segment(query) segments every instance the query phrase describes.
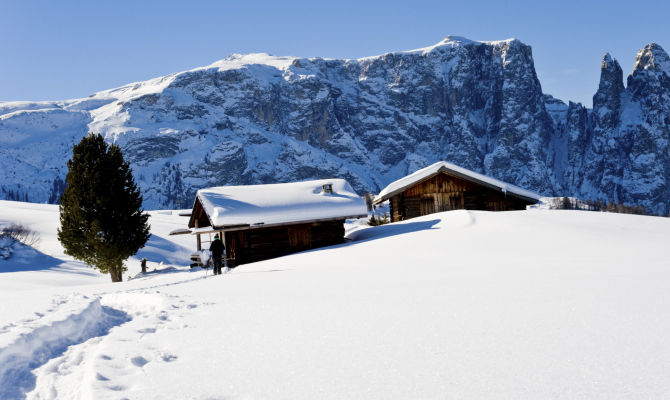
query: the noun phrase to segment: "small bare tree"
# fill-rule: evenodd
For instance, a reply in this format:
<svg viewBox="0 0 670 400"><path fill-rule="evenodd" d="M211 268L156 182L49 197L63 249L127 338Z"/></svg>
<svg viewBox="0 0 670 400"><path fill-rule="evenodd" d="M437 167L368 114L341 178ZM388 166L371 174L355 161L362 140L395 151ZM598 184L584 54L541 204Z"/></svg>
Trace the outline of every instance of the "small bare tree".
<svg viewBox="0 0 670 400"><path fill-rule="evenodd" d="M23 225L13 223L5 227L4 226L0 232L0 236L12 238L16 241L28 246L34 247L40 242L40 237L38 233L29 229L29 228Z"/></svg>

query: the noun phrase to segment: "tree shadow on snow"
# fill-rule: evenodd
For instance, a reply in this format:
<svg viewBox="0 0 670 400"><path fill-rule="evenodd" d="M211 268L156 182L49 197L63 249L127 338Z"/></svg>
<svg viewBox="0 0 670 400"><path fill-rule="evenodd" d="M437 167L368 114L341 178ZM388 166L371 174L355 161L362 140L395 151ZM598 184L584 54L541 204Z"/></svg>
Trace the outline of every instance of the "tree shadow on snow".
<svg viewBox="0 0 670 400"><path fill-rule="evenodd" d="M12 255L7 259L0 259L0 273L15 272L32 271L47 270L64 267L66 262L62 260L43 253L36 249L18 242L12 243Z"/></svg>

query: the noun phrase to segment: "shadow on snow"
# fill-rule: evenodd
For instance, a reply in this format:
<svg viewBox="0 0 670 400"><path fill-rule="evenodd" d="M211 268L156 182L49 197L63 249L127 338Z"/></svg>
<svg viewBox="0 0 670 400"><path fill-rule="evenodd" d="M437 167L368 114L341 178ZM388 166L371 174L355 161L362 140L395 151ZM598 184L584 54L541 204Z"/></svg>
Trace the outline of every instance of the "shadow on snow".
<svg viewBox="0 0 670 400"><path fill-rule="evenodd" d="M139 259L146 258L147 261L159 264L160 263L176 265L188 265L191 251L188 249L175 243L156 235L152 234L144 247L134 256Z"/></svg>
<svg viewBox="0 0 670 400"><path fill-rule="evenodd" d="M435 220L401 223L397 223L378 226L360 229L350 233L348 237L349 241L339 247L345 246L368 241L386 238L390 237L424 230L437 229L433 227L440 222L440 219L433 219Z"/></svg>
<svg viewBox="0 0 670 400"><path fill-rule="evenodd" d="M67 266L66 262L62 260L43 253L32 247L15 241L12 245L13 254L6 260L0 259L0 273L28 271L50 270Z"/></svg>
<svg viewBox="0 0 670 400"><path fill-rule="evenodd" d="M317 248L308 250L294 254L302 254L310 253L328 249L336 249L343 248L361 243L425 230L440 229L433 227L442 221L439 219L432 219L434 220L400 223L395 223L386 225L363 228L353 232L348 235L348 241L341 244ZM265 271L250 271L248 272L243 269L245 263L235 268L241 273L278 272L285 271L289 269L282 268ZM283 257L292 256L292 254Z"/></svg>

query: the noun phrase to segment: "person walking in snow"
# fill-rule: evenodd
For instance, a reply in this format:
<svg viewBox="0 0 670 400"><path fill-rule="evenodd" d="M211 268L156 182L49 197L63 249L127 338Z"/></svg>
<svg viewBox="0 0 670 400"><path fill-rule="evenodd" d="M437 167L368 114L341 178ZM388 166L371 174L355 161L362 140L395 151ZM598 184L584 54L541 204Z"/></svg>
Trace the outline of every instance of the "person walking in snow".
<svg viewBox="0 0 670 400"><path fill-rule="evenodd" d="M216 275L222 273L222 261L223 254L225 247L223 243L220 239L219 234L216 234L215 237L210 246L210 250L213 263L214 267L214 274Z"/></svg>

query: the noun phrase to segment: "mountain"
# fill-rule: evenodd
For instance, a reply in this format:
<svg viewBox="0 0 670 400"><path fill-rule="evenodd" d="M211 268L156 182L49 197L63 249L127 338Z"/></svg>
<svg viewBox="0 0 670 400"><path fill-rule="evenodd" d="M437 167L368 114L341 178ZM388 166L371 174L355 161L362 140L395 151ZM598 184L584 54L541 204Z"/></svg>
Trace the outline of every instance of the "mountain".
<svg viewBox="0 0 670 400"><path fill-rule="evenodd" d="M190 207L197 188L218 185L280 182L337 176L348 179L358 192L374 192L394 180L438 160L444 160L547 195L570 195L646 206L650 212L667 214L670 207L670 155L668 151L670 62L662 48L652 43L640 51L634 70L624 88L621 67L608 55L604 57L601 80L592 111L575 102L567 104L543 93L534 68L531 47L516 39L481 43L451 35L432 47L353 60L270 56L266 54L233 55L212 65L102 92L80 99L55 102L0 102L0 196L4 198L54 203L61 190L72 145L88 132L98 132L122 147L144 194L146 208Z"/></svg>

